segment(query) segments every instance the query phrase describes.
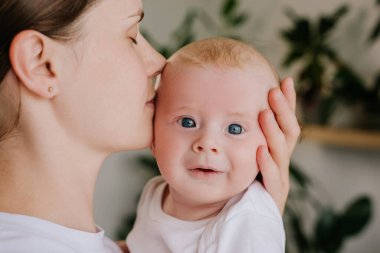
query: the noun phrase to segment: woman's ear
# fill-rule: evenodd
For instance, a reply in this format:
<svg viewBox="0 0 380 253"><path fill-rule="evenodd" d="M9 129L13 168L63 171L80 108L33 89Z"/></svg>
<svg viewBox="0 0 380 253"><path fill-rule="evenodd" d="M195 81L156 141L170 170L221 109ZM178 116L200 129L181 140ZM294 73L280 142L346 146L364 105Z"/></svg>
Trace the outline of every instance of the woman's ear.
<svg viewBox="0 0 380 253"><path fill-rule="evenodd" d="M25 30L16 35L11 44L10 51L10 61L14 72L21 82L29 91L42 98L52 98L58 93L59 85L58 78L57 80L56 66L54 50L57 45L52 39L34 30Z"/></svg>

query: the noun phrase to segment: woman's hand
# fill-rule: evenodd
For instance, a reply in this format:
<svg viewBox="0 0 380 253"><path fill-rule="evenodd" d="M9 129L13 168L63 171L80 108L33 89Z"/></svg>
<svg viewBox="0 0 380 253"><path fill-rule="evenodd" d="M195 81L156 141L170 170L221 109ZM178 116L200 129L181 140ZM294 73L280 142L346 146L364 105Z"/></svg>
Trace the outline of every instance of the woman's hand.
<svg viewBox="0 0 380 253"><path fill-rule="evenodd" d="M271 108L261 112L259 116L259 122L262 130L266 138L267 146L259 146L257 153L257 160L259 168L263 177L264 186L276 203L281 213L284 212L285 205L289 191L289 170L290 158L300 134L300 128L295 114L296 100L296 95L292 78L286 78L281 82L281 86L271 89L268 96L268 101Z"/></svg>

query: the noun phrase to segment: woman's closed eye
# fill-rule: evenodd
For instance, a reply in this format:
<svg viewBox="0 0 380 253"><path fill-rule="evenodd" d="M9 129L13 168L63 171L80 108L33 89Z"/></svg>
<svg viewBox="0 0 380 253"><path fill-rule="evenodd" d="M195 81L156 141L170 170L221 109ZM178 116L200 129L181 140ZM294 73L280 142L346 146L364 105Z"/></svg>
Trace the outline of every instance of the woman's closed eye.
<svg viewBox="0 0 380 253"><path fill-rule="evenodd" d="M127 31L128 40L129 39L130 39L132 43L136 45L138 44L139 28L138 24L136 25L135 25Z"/></svg>
<svg viewBox="0 0 380 253"><path fill-rule="evenodd" d="M196 122L192 119L188 117L184 117L182 118L177 121L182 127L187 128L195 128L196 126Z"/></svg>
<svg viewBox="0 0 380 253"><path fill-rule="evenodd" d="M227 130L228 132L229 133L233 135L238 135L243 133L244 132L244 128L239 124L235 123L229 125Z"/></svg>

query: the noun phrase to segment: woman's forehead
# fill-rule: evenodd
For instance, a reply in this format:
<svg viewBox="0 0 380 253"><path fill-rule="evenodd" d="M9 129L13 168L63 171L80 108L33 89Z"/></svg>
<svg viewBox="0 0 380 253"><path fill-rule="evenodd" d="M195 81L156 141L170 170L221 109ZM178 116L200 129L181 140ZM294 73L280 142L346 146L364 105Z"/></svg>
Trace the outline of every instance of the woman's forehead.
<svg viewBox="0 0 380 253"><path fill-rule="evenodd" d="M143 6L141 0L102 0L95 6L90 10L87 16L87 22L108 22L111 20L125 20L131 18L137 18L139 22L144 16L143 11Z"/></svg>

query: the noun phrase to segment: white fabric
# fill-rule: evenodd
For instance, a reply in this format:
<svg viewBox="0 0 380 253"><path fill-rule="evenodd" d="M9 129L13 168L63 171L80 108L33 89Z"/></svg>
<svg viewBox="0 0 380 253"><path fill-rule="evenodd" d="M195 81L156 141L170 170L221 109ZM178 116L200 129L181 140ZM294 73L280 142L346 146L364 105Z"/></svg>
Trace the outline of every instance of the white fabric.
<svg viewBox="0 0 380 253"><path fill-rule="evenodd" d="M243 193L230 199L218 215L209 219L192 222L176 219L163 212L161 205L163 192L167 184L161 177L155 177L146 185L140 199L136 222L133 229L126 239L127 244L131 253L159 253L163 252L184 253L229 253L233 252L244 253L248 252L263 253L285 253L285 234L282 219L277 207L272 199L259 182L255 182Z"/></svg>
<svg viewBox="0 0 380 253"><path fill-rule="evenodd" d="M104 231L98 227L98 233L91 233L68 228L51 222L30 216L6 213L0 212L0 253L43 253L41 252L58 253L122 253L117 245L104 235Z"/></svg>

